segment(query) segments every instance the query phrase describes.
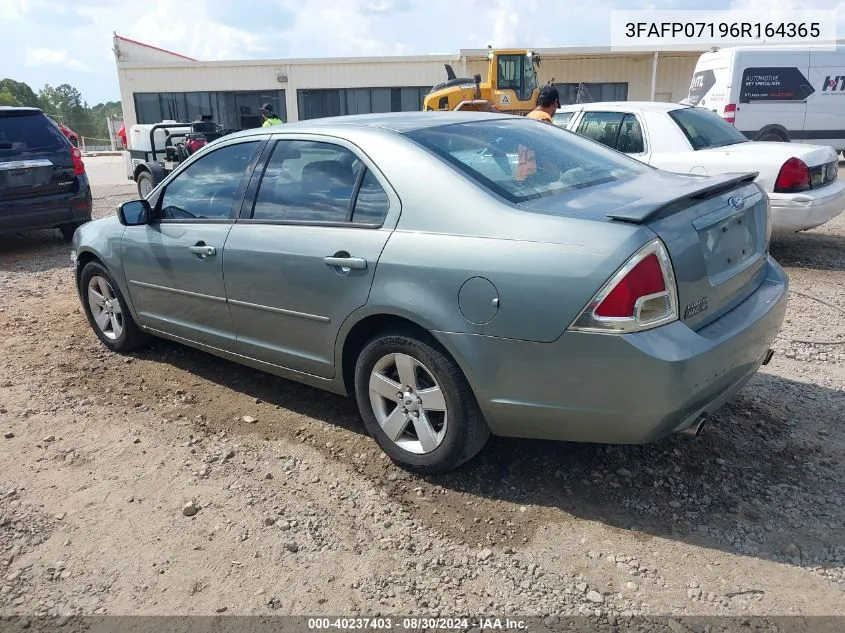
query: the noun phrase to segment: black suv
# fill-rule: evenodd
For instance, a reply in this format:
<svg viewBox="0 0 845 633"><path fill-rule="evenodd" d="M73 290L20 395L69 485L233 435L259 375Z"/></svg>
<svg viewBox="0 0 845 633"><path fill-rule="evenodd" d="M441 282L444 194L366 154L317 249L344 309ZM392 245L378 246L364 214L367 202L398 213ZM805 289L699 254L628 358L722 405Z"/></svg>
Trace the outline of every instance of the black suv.
<svg viewBox="0 0 845 633"><path fill-rule="evenodd" d="M24 107L0 107L0 234L17 233L28 230L58 228L67 242L71 241L76 227L91 220L92 196L80 150L72 145L54 122L39 109Z"/></svg>

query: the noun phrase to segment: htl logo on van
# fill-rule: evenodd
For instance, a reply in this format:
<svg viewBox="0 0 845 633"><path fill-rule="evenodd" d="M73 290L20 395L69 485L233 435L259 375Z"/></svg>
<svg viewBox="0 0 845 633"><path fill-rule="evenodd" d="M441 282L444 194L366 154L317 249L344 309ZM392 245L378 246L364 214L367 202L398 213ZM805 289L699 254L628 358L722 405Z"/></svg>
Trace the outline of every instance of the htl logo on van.
<svg viewBox="0 0 845 633"><path fill-rule="evenodd" d="M845 91L845 74L840 76L834 76L836 77L827 76L825 79L822 90L824 92L832 92L837 90L837 86L840 91Z"/></svg>

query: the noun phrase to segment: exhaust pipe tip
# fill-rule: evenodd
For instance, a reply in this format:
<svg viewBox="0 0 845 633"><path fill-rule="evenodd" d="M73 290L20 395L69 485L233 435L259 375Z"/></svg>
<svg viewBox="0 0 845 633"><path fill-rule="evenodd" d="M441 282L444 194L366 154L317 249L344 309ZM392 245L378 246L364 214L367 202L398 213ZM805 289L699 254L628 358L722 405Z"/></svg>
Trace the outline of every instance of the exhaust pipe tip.
<svg viewBox="0 0 845 633"><path fill-rule="evenodd" d="M680 434L689 437L697 437L701 435L704 429L707 419L705 416L701 416L689 427L680 432Z"/></svg>
<svg viewBox="0 0 845 633"><path fill-rule="evenodd" d="M768 349L766 353L762 362L762 366L768 365L772 358L774 354L775 353L773 349Z"/></svg>

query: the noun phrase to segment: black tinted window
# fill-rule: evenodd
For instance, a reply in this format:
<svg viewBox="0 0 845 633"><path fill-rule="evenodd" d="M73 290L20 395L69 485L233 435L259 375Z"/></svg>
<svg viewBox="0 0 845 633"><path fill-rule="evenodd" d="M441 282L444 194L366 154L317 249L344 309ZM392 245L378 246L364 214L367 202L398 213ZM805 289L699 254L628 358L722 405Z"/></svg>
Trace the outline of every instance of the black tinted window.
<svg viewBox="0 0 845 633"><path fill-rule="evenodd" d="M531 120L510 117L501 119L430 127L406 133L408 137L446 160L459 170L496 193L514 202L520 202L561 192L630 178L645 171L649 168L636 160L620 155L552 125L537 125Z"/></svg>
<svg viewBox="0 0 845 633"><path fill-rule="evenodd" d="M0 111L0 155L7 156L19 153L38 151L53 151L68 147L69 144L56 125L52 124L46 116L40 112Z"/></svg>
<svg viewBox="0 0 845 633"><path fill-rule="evenodd" d="M646 150L640 124L636 116L632 114L626 114L622 121L616 145L617 150L624 153L642 153Z"/></svg>
<svg viewBox="0 0 845 633"><path fill-rule="evenodd" d="M166 188L160 202L160 218L165 219L225 219L230 217L241 181L256 152L259 142L253 141L223 147L204 155L178 175Z"/></svg>
<svg viewBox="0 0 845 633"><path fill-rule="evenodd" d="M275 147L260 184L252 219L303 222L345 222L349 219L352 196L359 172L364 166L354 153L344 147L328 143L307 141L279 141Z"/></svg>
<svg viewBox="0 0 845 633"><path fill-rule="evenodd" d="M389 199L386 193L372 172L367 170L362 181L355 203L352 219L356 223L382 224L389 210Z"/></svg>
<svg viewBox="0 0 845 633"><path fill-rule="evenodd" d="M745 142L749 140L733 126L716 114L704 108L698 107L691 107L670 111L669 115L681 129L689 141L694 150L725 146Z"/></svg>
<svg viewBox="0 0 845 633"><path fill-rule="evenodd" d="M616 143L622 121L624 117L624 113L612 112L586 112L579 124L577 129L577 133L603 144L609 147L616 148Z"/></svg>

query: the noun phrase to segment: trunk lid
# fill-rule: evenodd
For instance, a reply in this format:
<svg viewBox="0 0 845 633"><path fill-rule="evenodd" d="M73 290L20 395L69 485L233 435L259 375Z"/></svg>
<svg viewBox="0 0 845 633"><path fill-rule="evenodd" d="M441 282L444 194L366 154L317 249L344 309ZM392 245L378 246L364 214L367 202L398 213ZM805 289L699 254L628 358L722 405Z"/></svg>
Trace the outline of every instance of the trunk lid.
<svg viewBox="0 0 845 633"><path fill-rule="evenodd" d="M64 137L58 127L38 110L21 108L17 109L0 109L0 200L17 200L33 197L71 192L77 187L70 142Z"/></svg>
<svg viewBox="0 0 845 633"><path fill-rule="evenodd" d="M740 156L749 160L756 158L765 158L769 161L773 156L782 158L781 163L792 157L796 157L802 160L810 167L825 165L836 160L836 153L830 146L797 144L799 143L748 141L740 143L718 147L707 148L698 150L699 154L714 154L721 157Z"/></svg>
<svg viewBox="0 0 845 633"><path fill-rule="evenodd" d="M671 174L655 170L632 179L582 190L577 198L553 196L524 203L523 206L543 212L570 215L647 226L663 241L671 258L677 285L680 320L693 329L700 329L730 310L756 290L763 281L769 240L769 200L754 181L756 173L726 174L710 177Z"/></svg>

